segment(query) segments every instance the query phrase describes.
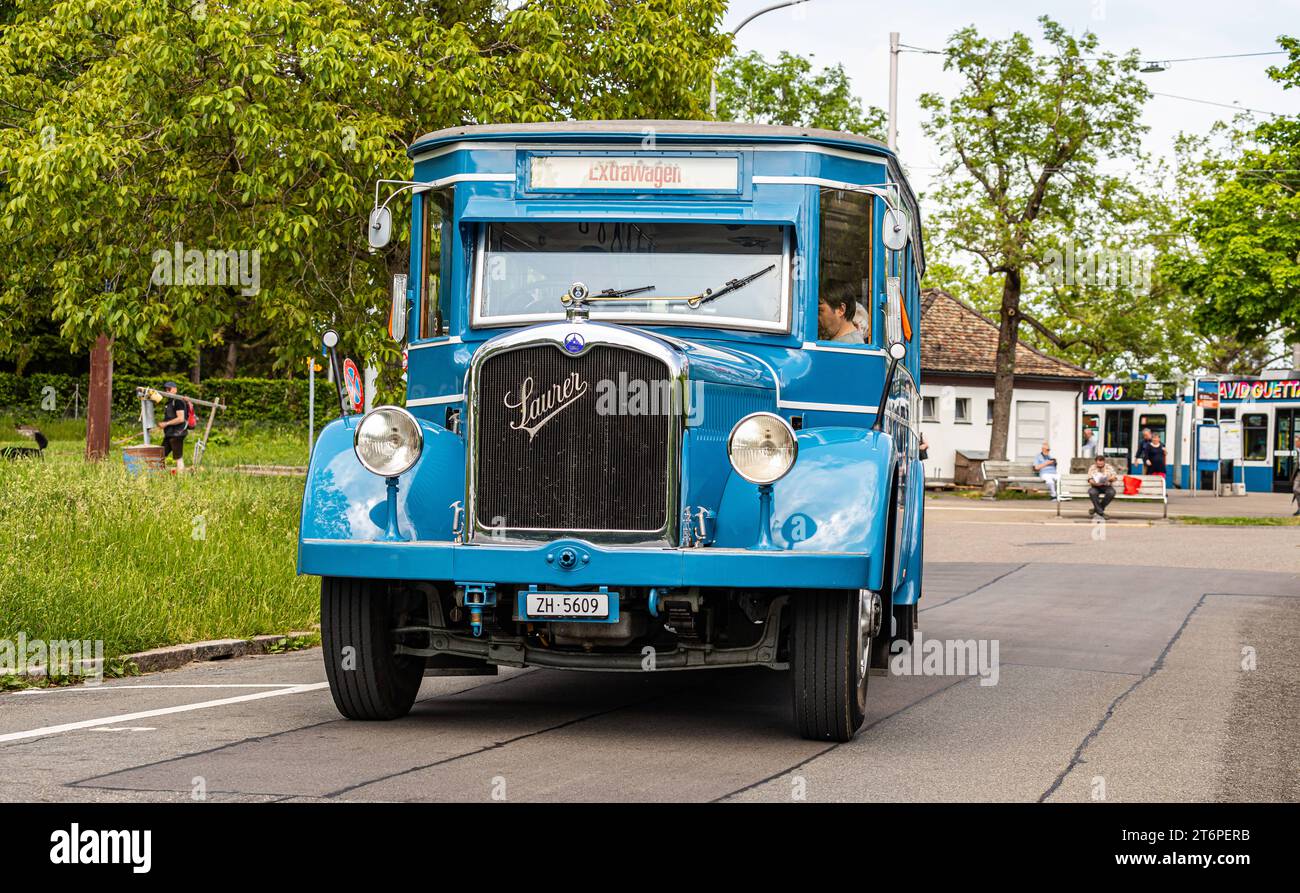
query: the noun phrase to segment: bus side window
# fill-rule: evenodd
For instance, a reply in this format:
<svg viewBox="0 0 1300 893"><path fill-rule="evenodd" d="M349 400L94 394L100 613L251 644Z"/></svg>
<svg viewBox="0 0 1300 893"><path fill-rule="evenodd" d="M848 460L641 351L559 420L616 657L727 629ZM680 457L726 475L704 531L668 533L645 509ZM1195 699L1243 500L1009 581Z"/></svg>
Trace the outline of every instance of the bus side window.
<svg viewBox="0 0 1300 893"><path fill-rule="evenodd" d="M868 194L823 187L820 191L819 210L820 241L818 279L819 317L817 340L849 343L872 343L872 325L871 270L874 197ZM840 312L856 331L856 335L846 328L838 333L827 330L827 325L837 325Z"/></svg>
<svg viewBox="0 0 1300 893"><path fill-rule="evenodd" d="M448 297L441 288L444 258L444 239L450 235L449 222L451 215L450 203L448 194L429 191L421 194L422 228L421 233L420 338L431 338L447 334L449 329Z"/></svg>

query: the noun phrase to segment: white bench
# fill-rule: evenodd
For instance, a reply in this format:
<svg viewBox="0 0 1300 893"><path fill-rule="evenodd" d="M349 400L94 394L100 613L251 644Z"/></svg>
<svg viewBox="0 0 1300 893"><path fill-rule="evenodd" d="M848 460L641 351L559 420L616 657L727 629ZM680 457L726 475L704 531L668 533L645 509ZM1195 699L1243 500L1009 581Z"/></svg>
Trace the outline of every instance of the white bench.
<svg viewBox="0 0 1300 893"><path fill-rule="evenodd" d="M1166 479L1158 475L1133 475L1142 481L1138 494L1125 495L1123 484L1123 474L1114 482L1115 496L1113 502L1132 501L1160 502L1163 509L1162 517L1167 518L1167 500ZM1058 483L1060 499L1057 503L1057 515L1060 516L1062 503L1066 500L1080 498L1088 502L1090 507L1089 489L1090 485L1088 474L1062 474Z"/></svg>
<svg viewBox="0 0 1300 893"><path fill-rule="evenodd" d="M998 491L1009 485L1014 485L1023 489L1046 489L1047 483L1033 468L1033 463L1025 461L997 460L987 459L982 462L981 470L985 481L996 481Z"/></svg>

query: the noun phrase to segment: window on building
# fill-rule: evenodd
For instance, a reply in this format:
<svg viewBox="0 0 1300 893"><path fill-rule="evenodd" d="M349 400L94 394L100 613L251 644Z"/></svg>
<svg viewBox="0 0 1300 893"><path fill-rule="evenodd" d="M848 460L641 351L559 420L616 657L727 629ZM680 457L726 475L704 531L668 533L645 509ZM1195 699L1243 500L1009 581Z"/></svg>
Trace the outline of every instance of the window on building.
<svg viewBox="0 0 1300 893"><path fill-rule="evenodd" d="M852 311L852 322L868 345L872 342L871 252L874 197L868 194L822 187L820 194L820 237L818 281L819 301L828 297ZM819 331L819 341L825 336Z"/></svg>
<svg viewBox="0 0 1300 893"><path fill-rule="evenodd" d="M1268 417L1266 413L1247 413L1242 416L1243 430L1243 459L1248 460L1263 460L1267 459L1268 441Z"/></svg>
<svg viewBox="0 0 1300 893"><path fill-rule="evenodd" d="M956 398L954 406L955 410L955 417L954 421L959 424L971 424L971 402L970 398L962 398Z"/></svg>
<svg viewBox="0 0 1300 893"><path fill-rule="evenodd" d="M938 398L934 396L922 396L922 421L929 422L939 422L938 403Z"/></svg>
<svg viewBox="0 0 1300 893"><path fill-rule="evenodd" d="M986 424L993 424L995 401L993 399L987 399Z"/></svg>

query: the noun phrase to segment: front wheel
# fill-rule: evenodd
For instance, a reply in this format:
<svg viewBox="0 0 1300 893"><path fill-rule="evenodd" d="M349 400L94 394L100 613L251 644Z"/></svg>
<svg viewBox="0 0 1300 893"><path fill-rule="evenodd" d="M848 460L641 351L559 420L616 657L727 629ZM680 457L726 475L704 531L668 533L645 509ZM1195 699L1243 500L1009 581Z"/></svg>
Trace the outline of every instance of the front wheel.
<svg viewBox="0 0 1300 893"><path fill-rule="evenodd" d="M794 606L791 633L791 658L795 722L802 737L814 740L850 741L864 721L872 639L879 631L881 612L880 595L866 590L807 593L799 597Z"/></svg>
<svg viewBox="0 0 1300 893"><path fill-rule="evenodd" d="M326 673L331 693L338 710L345 718L361 720L389 720L405 716L412 707L423 677L425 659L396 653L392 629L409 621L418 608L413 600L391 592L386 585L374 581L323 577L321 589L321 634Z"/></svg>

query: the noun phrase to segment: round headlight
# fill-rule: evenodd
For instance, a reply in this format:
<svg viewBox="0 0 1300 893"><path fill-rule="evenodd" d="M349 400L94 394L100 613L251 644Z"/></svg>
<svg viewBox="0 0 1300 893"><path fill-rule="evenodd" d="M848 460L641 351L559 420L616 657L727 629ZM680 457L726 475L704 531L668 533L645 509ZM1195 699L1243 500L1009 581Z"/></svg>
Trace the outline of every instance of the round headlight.
<svg viewBox="0 0 1300 893"><path fill-rule="evenodd" d="M394 406L380 406L366 414L356 428L354 436L354 448L358 459L369 472L386 477L395 477L409 470L418 460L422 452L423 436L419 424L407 410Z"/></svg>
<svg viewBox="0 0 1300 893"><path fill-rule="evenodd" d="M795 432L784 419L771 413L758 412L741 419L731 431L727 445L729 458L735 471L750 482L762 485L773 483L787 474L796 460L798 448Z"/></svg>

